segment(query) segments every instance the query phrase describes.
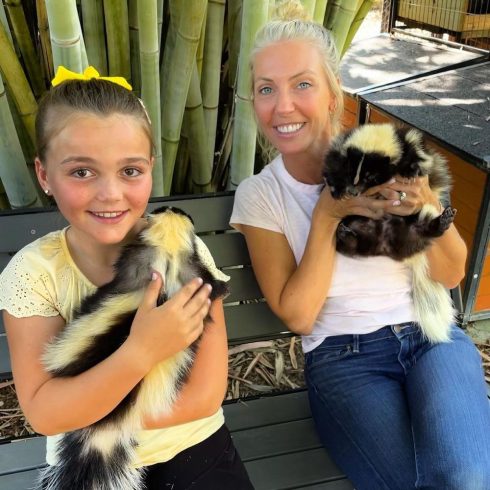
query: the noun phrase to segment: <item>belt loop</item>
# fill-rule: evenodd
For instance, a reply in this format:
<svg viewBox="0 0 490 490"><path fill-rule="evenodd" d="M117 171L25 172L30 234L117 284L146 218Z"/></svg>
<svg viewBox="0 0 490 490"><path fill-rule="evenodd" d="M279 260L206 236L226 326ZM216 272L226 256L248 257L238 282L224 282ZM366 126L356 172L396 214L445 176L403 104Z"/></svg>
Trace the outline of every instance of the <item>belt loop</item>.
<svg viewBox="0 0 490 490"><path fill-rule="evenodd" d="M354 334L353 337L353 353L359 353L359 336L358 334Z"/></svg>

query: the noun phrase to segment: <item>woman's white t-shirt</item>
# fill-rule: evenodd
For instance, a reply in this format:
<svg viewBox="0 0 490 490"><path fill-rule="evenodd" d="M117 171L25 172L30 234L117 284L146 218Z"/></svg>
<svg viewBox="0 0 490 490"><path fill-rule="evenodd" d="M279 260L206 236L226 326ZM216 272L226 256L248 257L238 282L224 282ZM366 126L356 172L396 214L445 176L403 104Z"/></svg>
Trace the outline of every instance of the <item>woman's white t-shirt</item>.
<svg viewBox="0 0 490 490"><path fill-rule="evenodd" d="M352 258L336 253L332 282L325 302L315 322L312 333L302 338L303 351L308 352L315 348L328 336L347 334L363 334L372 332L385 325L395 324L414 320L411 293L411 276L410 269L402 263L386 257ZM236 192L233 211L230 220L231 225L239 230L241 224L262 228L283 234L288 241L297 263L299 263L303 255L310 228L312 213L319 196L322 185L304 184L294 179L285 168L282 158L278 156L258 174L245 179L239 186Z"/></svg>

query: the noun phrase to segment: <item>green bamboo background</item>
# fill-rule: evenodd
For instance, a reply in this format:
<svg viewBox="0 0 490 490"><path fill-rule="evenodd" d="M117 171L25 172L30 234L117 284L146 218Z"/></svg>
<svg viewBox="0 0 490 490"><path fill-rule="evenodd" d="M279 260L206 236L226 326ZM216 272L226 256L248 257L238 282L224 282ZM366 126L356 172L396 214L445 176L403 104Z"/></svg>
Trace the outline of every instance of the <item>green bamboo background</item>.
<svg viewBox="0 0 490 490"><path fill-rule="evenodd" d="M34 147L34 123L38 100L47 89L59 64L79 73L90 64L103 75L124 76L142 99L152 121L155 144L155 160L153 196L174 194L214 192L232 188L263 165L256 151L256 127L250 102L250 76L248 68L248 56L256 31L271 17L276 0L0 0L0 209L47 205L46 199L39 191L33 171ZM309 15L332 31L340 51L344 53L374 0L301 0Z"/></svg>

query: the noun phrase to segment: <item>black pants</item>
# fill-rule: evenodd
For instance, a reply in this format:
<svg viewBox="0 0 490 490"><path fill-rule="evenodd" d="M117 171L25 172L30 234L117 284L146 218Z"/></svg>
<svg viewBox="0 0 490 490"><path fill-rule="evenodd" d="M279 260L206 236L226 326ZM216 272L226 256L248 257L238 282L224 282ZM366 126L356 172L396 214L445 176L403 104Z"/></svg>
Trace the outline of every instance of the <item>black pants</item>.
<svg viewBox="0 0 490 490"><path fill-rule="evenodd" d="M253 490L253 486L249 479L246 470L234 445L227 427L223 425L218 431L202 442L183 451L167 462L153 465L147 467L144 481L148 490Z"/></svg>

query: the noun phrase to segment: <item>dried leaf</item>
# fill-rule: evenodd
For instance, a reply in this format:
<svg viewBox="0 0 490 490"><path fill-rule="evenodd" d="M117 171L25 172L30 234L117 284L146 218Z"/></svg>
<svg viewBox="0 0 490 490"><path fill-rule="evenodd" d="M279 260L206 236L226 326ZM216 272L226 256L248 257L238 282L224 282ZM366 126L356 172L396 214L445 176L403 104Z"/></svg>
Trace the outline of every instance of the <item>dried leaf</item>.
<svg viewBox="0 0 490 490"><path fill-rule="evenodd" d="M292 337L290 343L289 352L289 356L291 361L291 365L292 365L294 369L298 369L298 365L295 351L295 347L296 337Z"/></svg>
<svg viewBox="0 0 490 490"><path fill-rule="evenodd" d="M276 383L279 384L284 372L284 358L283 354L279 349L276 353L275 360L275 375Z"/></svg>
<svg viewBox="0 0 490 490"><path fill-rule="evenodd" d="M260 342L255 342L244 344L238 345L231 348L229 348L228 353L229 356L241 352L248 350L253 350L261 348L268 348L273 347L273 341L258 341Z"/></svg>
<svg viewBox="0 0 490 490"><path fill-rule="evenodd" d="M258 353L250 363L247 368L243 376L243 378L247 378L251 371L255 366L262 356L262 353Z"/></svg>

